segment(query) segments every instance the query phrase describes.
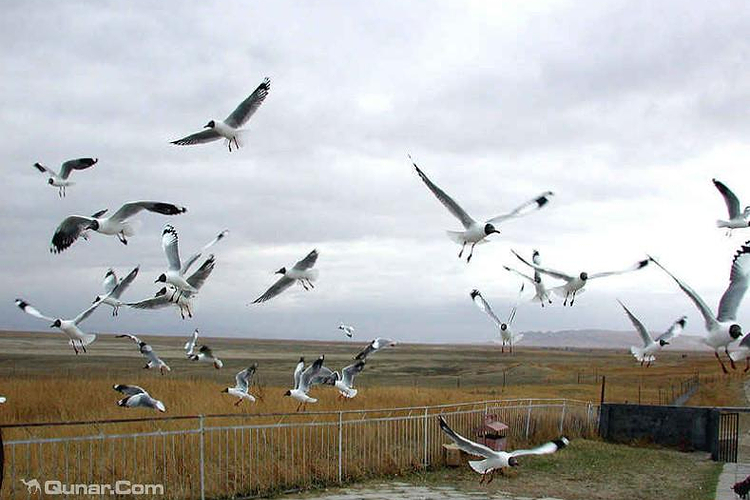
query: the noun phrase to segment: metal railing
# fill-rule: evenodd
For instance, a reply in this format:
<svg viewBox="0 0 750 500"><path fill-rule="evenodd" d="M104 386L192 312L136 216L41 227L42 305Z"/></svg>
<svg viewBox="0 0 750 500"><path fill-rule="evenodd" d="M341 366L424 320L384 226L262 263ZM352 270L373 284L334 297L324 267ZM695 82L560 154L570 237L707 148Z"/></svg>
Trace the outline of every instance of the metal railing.
<svg viewBox="0 0 750 500"><path fill-rule="evenodd" d="M552 438L564 433L571 437L596 435L599 407L588 402L560 399L515 399L420 407L283 414L210 415L2 426L4 469L1 497L11 499L39 498L26 485L35 478L45 490L47 481L59 481L53 485L68 498L91 498L92 488L112 488L126 496L124 487L133 492L153 492L138 497L167 499L246 498L284 491L319 487L382 475L407 472L443 463L442 444L448 441L440 431L436 415L442 414L458 432L470 437L475 436L488 414L509 425L509 436L515 444ZM162 486L162 490L145 490L149 485Z"/></svg>

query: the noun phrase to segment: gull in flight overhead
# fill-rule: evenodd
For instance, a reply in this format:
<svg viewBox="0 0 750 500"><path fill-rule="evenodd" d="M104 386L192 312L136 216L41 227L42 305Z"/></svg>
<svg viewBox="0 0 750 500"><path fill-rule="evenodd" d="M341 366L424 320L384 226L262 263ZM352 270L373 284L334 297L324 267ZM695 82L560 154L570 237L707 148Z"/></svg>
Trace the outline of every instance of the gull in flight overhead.
<svg viewBox="0 0 750 500"><path fill-rule="evenodd" d="M514 255L525 264L542 273L564 281L565 284L551 290L564 298L563 306L568 305L573 306L577 294L582 292L582 290L589 280L622 274L638 270L648 266L649 259L642 260L630 267L622 270L596 273L581 272L576 276L563 273L528 261L519 255L515 250L511 250Z"/></svg>
<svg viewBox="0 0 750 500"><path fill-rule="evenodd" d="M207 244L198 252L194 254L182 264L179 255L178 235L176 229L170 224L166 224L162 233L162 247L168 260L168 270L160 275L155 281L155 283L164 283L172 286L179 295L189 291L194 296L199 290L192 286L185 277L185 274L189 269L206 250L222 239L228 234L228 230L223 231Z"/></svg>
<svg viewBox="0 0 750 500"><path fill-rule="evenodd" d="M347 325L343 324L338 325L338 329L342 331L348 338L352 338L355 328L352 326Z"/></svg>
<svg viewBox="0 0 750 500"><path fill-rule="evenodd" d="M38 162L33 165L39 172L49 175L48 184L58 188L58 194L62 199L66 194L66 188L76 183L68 179L73 170L81 170L89 168L97 163L99 159L93 158L79 158L77 159L69 160L62 163L59 174L53 170L40 164Z"/></svg>
<svg viewBox="0 0 750 500"><path fill-rule="evenodd" d="M186 353L186 357L189 358L194 354L195 346L196 346L199 334L199 330L195 329L191 337L184 345L184 349Z"/></svg>
<svg viewBox="0 0 750 500"><path fill-rule="evenodd" d="M290 269L283 267L274 273L283 275L270 288L259 297L253 301L253 304L261 303L269 300L275 297L291 286L295 282L300 283L306 291L314 287L312 282L316 280L318 276L318 270L313 269L319 255L317 250L312 250L305 258L299 261Z"/></svg>
<svg viewBox="0 0 750 500"><path fill-rule="evenodd" d="M137 266L124 278L119 281L114 270L110 268L105 275L103 286L105 291L105 295L97 295L92 303L101 301L113 308L112 316L117 316L119 313L119 307L124 304L120 299L121 295L130 285L133 282L139 271L139 266Z"/></svg>
<svg viewBox="0 0 750 500"><path fill-rule="evenodd" d="M467 259L467 263L471 260L475 245L486 242L486 238L493 233L500 233L496 226L506 220L526 215L543 207L548 203L553 193L548 191L524 203L508 213L494 217L484 222L477 222L455 201L445 192L431 181L421 169L412 161L414 167L420 178L441 203L446 207L451 214L459 220L464 227L464 231L447 231L449 238L461 245L461 250L457 256L461 258L467 244L472 243Z"/></svg>
<svg viewBox="0 0 750 500"><path fill-rule="evenodd" d="M378 337L370 342L367 346L354 357L355 360L364 360L370 355L382 349L395 346L397 342L390 338L386 338Z"/></svg>
<svg viewBox="0 0 750 500"><path fill-rule="evenodd" d="M719 362L724 373L729 373L718 352L721 347L729 358L728 345L743 336L742 328L737 322L737 311L748 287L748 273L750 273L750 241L746 241L736 253L733 259L730 274L730 282L719 303L718 312L716 317L700 296L688 286L671 273L652 257L649 258L667 274L672 278L693 303L704 318L707 335L701 340L707 345L713 349L716 358ZM730 362L733 369L735 368L734 359L730 358Z"/></svg>
<svg viewBox="0 0 750 500"><path fill-rule="evenodd" d="M237 402L233 404L237 406L245 399L251 402L255 402L257 399L248 392L251 384L252 378L259 364L254 363L247 368L237 373L235 377L235 386L223 389L221 393L227 393L238 398Z"/></svg>
<svg viewBox="0 0 750 500"><path fill-rule="evenodd" d="M140 340L137 336L129 334L124 334L120 335L116 335L116 338L128 338L134 342L138 347L141 354L148 360L147 364L142 368L147 369L151 369L158 368L161 374L164 375L166 371L171 371L170 367L155 353L150 345L145 342Z"/></svg>
<svg viewBox="0 0 750 500"><path fill-rule="evenodd" d="M40 319L53 322L50 327L59 329L69 337L69 343L73 348L76 354L79 354L79 347L86 353L86 346L90 344L96 339L96 335L82 332L79 328L78 325L92 314L99 306L103 301L96 302L73 319L68 320L59 318L55 319L44 315L39 311L23 299L16 299L15 303L21 310L30 315Z"/></svg>
<svg viewBox="0 0 750 500"><path fill-rule="evenodd" d="M724 184L716 179L712 179L713 183L724 199L728 212L729 220L716 220L717 227L722 228L727 228L727 236L731 236L732 230L734 229L747 228L750 224L750 206L746 206L743 211L740 211L740 202L736 195Z"/></svg>
<svg viewBox="0 0 750 500"><path fill-rule="evenodd" d="M354 383L354 377L364 369L366 361L364 358L343 368L341 373L334 371L333 378L335 388L339 390L340 395L339 398L350 399L354 398L359 391L353 387Z"/></svg>
<svg viewBox="0 0 750 500"><path fill-rule="evenodd" d="M545 303L552 304L552 302L549 291L543 282L541 274L538 270L534 269L534 273L533 277L527 275L517 270L507 266L503 266L507 271L511 272L532 283L535 288L535 294L531 302L539 302L541 307L545 307ZM537 265L541 265L540 255L537 250L533 250L532 257L532 262Z"/></svg>
<svg viewBox="0 0 750 500"><path fill-rule="evenodd" d="M126 397L118 401L117 405L122 407L133 408L139 407L144 408L151 408L162 412L166 411L164 404L160 401L150 396L148 392L139 386L133 385L116 384L112 387L117 391L125 395Z"/></svg>
<svg viewBox="0 0 750 500"><path fill-rule="evenodd" d="M170 203L147 201L127 202L109 217L103 217L108 209L101 210L90 216L73 215L66 218L59 224L52 238L50 252L59 253L71 246L79 237L88 238L88 231L91 230L106 235L116 235L123 244L127 244L127 238L134 234L135 230L129 219L143 210L149 211L165 215L175 215L185 213L188 209Z"/></svg>
<svg viewBox="0 0 750 500"><path fill-rule="evenodd" d="M524 283L522 283L518 293L517 300L510 312L508 320L505 323L500 320L480 293L476 288L470 292L470 296L479 309L486 313L499 329L502 346L501 352L504 353L505 346L509 345L509 352L513 353L513 346L523 338L523 334L517 333L512 331L511 327L516 315L517 308L522 293L524 289Z"/></svg>
<svg viewBox="0 0 750 500"><path fill-rule="evenodd" d="M470 467L476 472L482 475L480 484L488 478L487 485L494 479L494 472L499 469L502 475L504 467L515 467L519 465L518 457L529 455L540 455L553 453L569 445L569 440L564 436L529 450L517 450L509 452L493 450L486 446L472 441L453 431L442 416L438 416L441 430L463 451L474 456L482 457L482 460L469 461Z"/></svg>
<svg viewBox="0 0 750 500"><path fill-rule="evenodd" d="M646 362L646 368L650 366L652 362L656 359L654 354L661 350L664 346L669 345L672 339L678 336L683 330L686 323L687 317L683 316L672 324L667 331L655 339L653 339L641 321L636 318L626 306L622 302L618 300L631 322L642 339L643 347L631 346L630 351L636 360L640 362L641 366Z"/></svg>
<svg viewBox="0 0 750 500"><path fill-rule="evenodd" d="M215 369L221 369L224 363L217 357L213 353L210 347L206 345L201 345L197 353L194 353L188 356L188 360L189 359L193 361L204 362L212 363Z"/></svg>
<svg viewBox="0 0 750 500"><path fill-rule="evenodd" d="M267 96L270 89L270 78L265 78L263 82L224 120L211 120L204 126L204 130L172 142L176 145L188 145L208 143L224 138L231 153L233 140L237 150L241 145L241 137L245 130L241 128L259 108Z"/></svg>
<svg viewBox="0 0 750 500"><path fill-rule="evenodd" d="M324 360L324 356L322 355L306 369L304 367L304 358L301 357L294 371L294 388L285 392L284 396L291 397L299 402L296 411L304 410L307 403L316 403L318 400L309 396L308 393L313 385L320 384L334 385L333 372L323 365Z"/></svg>

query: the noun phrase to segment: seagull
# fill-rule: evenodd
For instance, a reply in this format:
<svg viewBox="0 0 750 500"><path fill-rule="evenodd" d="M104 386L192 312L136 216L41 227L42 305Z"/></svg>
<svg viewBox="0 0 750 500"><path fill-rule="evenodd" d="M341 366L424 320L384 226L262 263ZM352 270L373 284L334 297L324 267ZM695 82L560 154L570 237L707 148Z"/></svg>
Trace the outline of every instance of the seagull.
<svg viewBox="0 0 750 500"><path fill-rule="evenodd" d="M184 349L186 352L186 357L189 358L194 354L194 350L196 345L199 333L199 329L195 329L190 339L184 345Z"/></svg>
<svg viewBox="0 0 750 500"><path fill-rule="evenodd" d="M155 283L165 283L173 286L179 294L189 292L194 295L199 291L190 284L184 276L192 265L206 250L222 239L228 234L228 230L223 231L207 244L198 252L194 254L182 264L180 260L178 244L178 234L174 227L170 224L166 224L162 233L162 247L166 255L169 267L166 273L162 273L155 281Z"/></svg>
<svg viewBox="0 0 750 500"><path fill-rule="evenodd" d="M192 318L192 302L193 294L190 292L184 292L180 294L175 290L170 291L166 286L158 291L154 297L131 303L125 303L126 306L138 309L158 309L174 305L179 309L182 320L187 316ZM211 254L206 261L190 276L186 280L191 286L199 290L203 285L215 266L215 257Z"/></svg>
<svg viewBox="0 0 750 500"><path fill-rule="evenodd" d="M283 267L273 274L282 274L282 277L277 280L268 290L259 297L253 301L253 304L261 303L269 300L275 297L291 286L295 281L301 284L305 290L309 290L314 287L312 281L316 280L318 276L318 270L312 269L316 262L318 257L318 250L312 250L305 258L299 261L290 269Z"/></svg>
<svg viewBox="0 0 750 500"><path fill-rule="evenodd" d="M503 266L506 270L515 274L532 283L535 288L535 294L531 302L540 302L541 307L545 307L545 303L552 304L552 302L549 291L544 284L541 277L541 273L535 269L533 277L527 275L517 270L507 266ZM541 264L539 253L537 250L533 250L532 257L532 262L537 265Z"/></svg>
<svg viewBox="0 0 750 500"><path fill-rule="evenodd" d="M118 281L117 277L113 269L110 268L105 275L103 283L105 295L97 295L92 303L102 301L113 308L112 316L117 316L119 313L119 308L123 303L120 299L121 294L129 287L139 272L139 266L136 266L126 277Z"/></svg>
<svg viewBox="0 0 750 500"><path fill-rule="evenodd" d="M37 318L54 322L49 326L52 328L58 328L70 338L69 343L73 348L76 354L79 354L79 347L86 353L86 346L90 344L96 339L96 335L82 332L79 328L78 325L92 314L104 300L94 303L74 318L69 320L61 319L54 319L43 314L24 300L19 298L15 300L16 305L23 311L28 314Z"/></svg>
<svg viewBox="0 0 750 500"><path fill-rule="evenodd" d="M265 78L263 82L257 87L253 93L249 96L223 121L211 120L204 126L204 130L172 142L172 144L179 145L186 145L201 144L215 141L223 138L231 153L233 140L237 150L240 146L238 139L245 130L241 128L259 108L267 96L270 89L270 78Z"/></svg>
<svg viewBox="0 0 750 500"><path fill-rule="evenodd" d="M370 342L366 347L355 356L354 360L364 360L370 355L384 348L396 346L397 342L390 338L386 338L378 337Z"/></svg>
<svg viewBox="0 0 750 500"><path fill-rule="evenodd" d="M59 224L52 238L50 252L59 253L71 246L80 237L87 239L88 230L92 230L105 235L116 235L123 244L127 245L127 238L133 235L135 231L133 226L128 219L140 212L145 210L165 215L175 215L185 213L187 208L163 202L145 201L127 202L109 217L103 217L108 209L101 210L90 216L73 215L66 218Z"/></svg>
<svg viewBox="0 0 750 500"><path fill-rule="evenodd" d="M62 163L59 174L53 170L40 164L38 162L33 165L39 172L49 175L48 184L58 188L58 194L62 199L66 194L66 187L75 184L73 181L69 181L68 179L73 170L84 170L94 165L98 162L98 158L79 158L77 159L69 160Z"/></svg>
<svg viewBox="0 0 750 500"><path fill-rule="evenodd" d="M164 404L160 401L155 399L149 395L149 393L139 386L131 385L116 384L112 387L119 392L127 396L117 402L118 406L132 408L139 407L148 408L152 408L161 412L165 412L166 410Z"/></svg>
<svg viewBox="0 0 750 500"><path fill-rule="evenodd" d="M501 322L479 291L475 289L470 292L470 296L479 309L486 313L499 329L501 338L502 346L501 352L504 353L505 346L509 345L509 352L513 353L513 345L517 343L523 338L523 334L512 332L511 327L516 315L518 303L525 284L522 283L518 294L518 298L510 313L508 320L505 322Z"/></svg>
<svg viewBox="0 0 750 500"><path fill-rule="evenodd" d="M120 335L116 335L116 338L128 338L134 342L138 347L141 354L149 360L143 368L148 369L158 368L161 374L164 375L166 371L171 371L170 367L161 359L155 353L150 345L140 340L137 336L129 334L124 334Z"/></svg>
<svg viewBox="0 0 750 500"><path fill-rule="evenodd" d="M343 368L341 374L338 372L334 372L333 379L335 388L339 390L340 398L351 399L357 395L358 390L353 387L355 376L364 369L366 360L362 359Z"/></svg>
<svg viewBox="0 0 750 500"><path fill-rule="evenodd" d="M7 398L3 396L0 396L0 404L4 404L7 400Z"/></svg>
<svg viewBox="0 0 750 500"><path fill-rule="evenodd" d="M296 411L304 410L307 403L316 403L318 400L309 396L308 393L312 386L318 384L324 384L333 385L334 381L332 371L323 365L324 360L324 356L322 355L306 369L304 369L304 358L301 357L294 371L294 389L286 391L285 396L289 396L300 402Z"/></svg>
<svg viewBox="0 0 750 500"><path fill-rule="evenodd" d="M514 467L519 465L517 458L521 456L551 454L567 446L570 441L564 436L529 450L517 450L509 452L503 451L495 451L484 445L472 441L458 434L450 428L443 416L439 415L438 417L441 430L463 451L474 456L483 457L483 460L469 461L470 467L476 472L482 475L480 485L489 476L488 485L494 478L494 472L499 469L502 475L505 467Z"/></svg>
<svg viewBox="0 0 750 500"><path fill-rule="evenodd" d="M649 258L674 280L683 291L691 300L704 318L707 335L702 339L705 344L714 349L715 357L719 362L724 373L729 373L719 355L718 350L723 347L725 353L729 357L728 345L743 336L742 327L736 323L737 311L748 287L748 275L750 271L750 239L735 253L732 263L730 274L730 283L719 302L718 313L716 317L699 295L688 286L668 271L657 261L653 257ZM735 368L734 360L730 357L731 367Z"/></svg>
<svg viewBox="0 0 750 500"><path fill-rule="evenodd" d="M338 329L343 331L345 335L349 338L352 338L355 328L352 326L347 325L343 324L338 325Z"/></svg>
<svg viewBox="0 0 750 500"><path fill-rule="evenodd" d="M188 358L193 361L204 362L208 362L212 363L215 369L219 369L223 367L223 362L213 354L211 348L206 345L201 345L197 353L191 354Z"/></svg>
<svg viewBox="0 0 750 500"><path fill-rule="evenodd" d="M648 265L649 259L642 260L630 267L619 271L602 272L590 274L584 271L577 276L570 275L548 268L543 267L537 264L529 262L519 255L515 250L511 250L514 255L525 264L540 272L561 280L565 281L564 285L552 289L552 291L565 298L563 305L568 305L573 306L577 294L582 292L582 290L588 281L592 279L622 274L642 269Z"/></svg>
<svg viewBox="0 0 750 500"><path fill-rule="evenodd" d="M642 367L645 361L648 368L654 360L655 362L655 353L661 350L664 346L669 345L671 340L679 335L685 327L687 317L683 316L672 324L667 331L655 339L653 339L645 327L631 312L622 302L618 300L627 315L643 341L643 347L631 346L630 351L636 360L640 362Z"/></svg>
<svg viewBox="0 0 750 500"><path fill-rule="evenodd" d="M237 406L245 399L251 402L255 402L257 399L248 392L252 379L258 365L257 363L254 363L247 368L237 373L235 377L236 382L234 387L225 388L221 393L227 393L238 398L239 398L235 404Z"/></svg>
<svg viewBox="0 0 750 500"><path fill-rule="evenodd" d="M728 210L729 220L716 220L717 227L722 228L727 228L727 236L731 236L732 229L747 228L750 224L750 206L746 206L742 212L740 210L740 202L736 195L724 184L716 179L712 179L713 183L723 197Z"/></svg>
<svg viewBox="0 0 750 500"><path fill-rule="evenodd" d="M420 168L412 161L413 165L421 179L443 205L461 222L465 229L464 231L447 231L448 237L462 246L458 258L462 257L466 245L471 242L471 248L467 259L467 263L472 259L475 244L487 242L485 238L494 233L501 233L496 229L496 225L506 220L526 215L546 205L553 193L548 191L524 203L508 213L494 217L484 222L477 222L471 217L446 193L432 182Z"/></svg>

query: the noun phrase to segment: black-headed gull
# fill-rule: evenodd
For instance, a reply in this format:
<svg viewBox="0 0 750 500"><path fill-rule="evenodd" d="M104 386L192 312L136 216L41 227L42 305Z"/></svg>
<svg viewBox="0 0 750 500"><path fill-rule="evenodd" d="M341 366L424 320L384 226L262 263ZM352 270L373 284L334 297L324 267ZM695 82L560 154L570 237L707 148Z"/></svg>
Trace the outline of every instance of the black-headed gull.
<svg viewBox="0 0 750 500"><path fill-rule="evenodd" d="M344 324L339 324L338 329L342 331L348 338L352 338L355 328L352 326Z"/></svg>
<svg viewBox="0 0 750 500"><path fill-rule="evenodd" d="M355 377L365 368L366 360L362 359L343 368L341 372L334 372L333 377L335 388L339 390L340 398L351 399L357 395L358 390L353 387Z"/></svg>
<svg viewBox="0 0 750 500"><path fill-rule="evenodd" d="M471 290L470 295L471 299L477 306L481 310L487 314L487 315L499 329L500 338L502 345L501 352L504 353L505 346L509 345L509 352L513 353L513 346L522 340L523 334L515 332L511 328L516 315L518 304L525 285L522 282L518 295L517 300L512 309L506 322L501 322L488 303L477 289Z"/></svg>
<svg viewBox="0 0 750 500"><path fill-rule="evenodd" d="M201 345L199 349L187 358L193 361L211 363L215 369L220 369L224 366L222 360L215 356L211 348L206 345Z"/></svg>
<svg viewBox="0 0 750 500"><path fill-rule="evenodd" d="M382 349L395 346L397 343L394 339L378 337L373 340L361 351L353 359L360 360L364 360L370 355Z"/></svg>
<svg viewBox="0 0 750 500"><path fill-rule="evenodd" d="M222 239L228 234L228 230L225 230L220 233L199 251L193 255L182 264L179 254L179 241L176 229L170 224L166 224L162 232L162 247L168 262L168 270L160 275L155 281L155 283L163 283L171 285L176 289L179 294L189 292L194 295L199 291L189 283L185 275L194 262L209 248Z"/></svg>
<svg viewBox="0 0 750 500"><path fill-rule="evenodd" d="M115 271L110 268L105 275L103 282L103 286L105 291L105 295L97 295L92 303L101 301L113 308L112 316L117 316L119 312L119 307L124 304L120 299L121 295L130 285L133 282L139 271L139 266L137 266L124 278L118 280Z"/></svg>
<svg viewBox="0 0 750 500"><path fill-rule="evenodd" d="M655 354L665 346L669 344L672 339L680 335L686 325L687 317L683 316L672 324L667 331L655 339L650 334L640 320L634 316L630 310L619 300L618 301L638 333L643 343L643 346L630 346L630 352L635 358L643 366L645 362L648 368L655 359Z"/></svg>
<svg viewBox="0 0 750 500"><path fill-rule="evenodd" d="M255 402L257 400L248 392L251 384L252 378L259 364L254 363L247 368L239 372L235 376L235 386L223 389L221 393L227 393L238 398L237 402L233 403L237 406L245 399L251 402Z"/></svg>
<svg viewBox="0 0 750 500"><path fill-rule="evenodd" d="M186 358L190 358L194 353L198 338L199 334L199 330L195 329L191 337L184 345L184 349L186 353Z"/></svg>
<svg viewBox="0 0 750 500"><path fill-rule="evenodd" d="M81 170L86 169L94 165L98 162L98 158L79 158L77 159L69 160L62 163L59 173L49 168L44 166L37 162L33 166L42 173L49 175L48 184L58 188L59 197L64 197L66 194L66 188L76 183L68 179L73 170Z"/></svg>
<svg viewBox="0 0 750 500"><path fill-rule="evenodd" d="M532 283L535 288L535 294L531 302L539 302L542 308L547 304L552 304L551 296L543 281L541 274L538 270L534 269L534 273L533 277L507 266L503 266L507 271L511 272ZM537 265L541 265L540 255L538 250L533 250L532 257L532 262Z"/></svg>
<svg viewBox="0 0 750 500"><path fill-rule="evenodd" d="M727 228L727 235L730 236L733 229L747 228L750 224L750 206L746 206L741 212L740 207L740 202L736 195L724 184L716 179L712 179L713 183L724 199L728 212L728 220L723 220L719 219L716 223L718 228Z"/></svg>
<svg viewBox="0 0 750 500"><path fill-rule="evenodd" d="M240 129L257 110L266 98L270 89L270 78L265 78L263 82L241 103L237 107L228 117L223 120L211 120L204 126L204 130L172 142L172 144L179 145L188 145L201 144L215 141L224 138L231 153L233 140L237 150L241 145L241 135L244 130Z"/></svg>
<svg viewBox="0 0 750 500"><path fill-rule="evenodd" d="M548 203L553 193L548 191L524 203L508 213L491 218L484 222L477 222L454 200L440 188L432 182L420 168L412 161L414 167L420 178L441 203L446 207L451 214L459 220L464 227L464 231L447 231L449 238L461 245L461 250L458 255L459 259L463 254L466 244L472 243L467 259L467 263L472 259L475 244L487 242L486 237L494 233L501 233L495 226L506 220L526 215L543 207Z"/></svg>
<svg viewBox="0 0 750 500"><path fill-rule="evenodd" d="M296 411L304 410L307 403L316 403L317 399L310 397L308 393L312 386L318 384L323 384L334 385L333 372L323 365L324 360L324 356L322 355L306 369L304 367L304 359L302 356L295 368L294 375L294 388L288 391L283 395L291 397L299 402Z"/></svg>
<svg viewBox="0 0 750 500"><path fill-rule="evenodd" d="M318 276L318 270L313 268L319 255L317 250L312 250L306 257L299 261L290 269L282 267L273 274L282 274L282 277L277 280L270 288L259 297L253 301L253 304L261 303L269 300L275 297L291 286L293 283L298 282L303 286L305 290L309 290L314 287L312 282L316 280Z"/></svg>
<svg viewBox="0 0 750 500"><path fill-rule="evenodd" d="M117 402L118 406L130 408L149 408L157 410L161 412L167 411L164 405L161 401L154 398L144 389L135 385L116 384L112 387L117 391L127 396Z"/></svg>
<svg viewBox="0 0 750 500"><path fill-rule="evenodd" d="M130 334L123 334L121 335L116 335L116 338L127 338L133 341L138 347L140 354L148 360L147 364L142 368L147 369L159 369L162 376L166 372L171 371L170 367L158 356L149 344L141 340L137 336Z"/></svg>

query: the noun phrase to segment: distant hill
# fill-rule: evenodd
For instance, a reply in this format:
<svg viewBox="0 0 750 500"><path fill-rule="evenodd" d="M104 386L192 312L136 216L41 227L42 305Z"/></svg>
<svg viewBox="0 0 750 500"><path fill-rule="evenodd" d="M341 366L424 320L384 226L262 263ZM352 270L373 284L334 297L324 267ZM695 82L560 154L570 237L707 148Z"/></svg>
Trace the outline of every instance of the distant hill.
<svg viewBox="0 0 750 500"><path fill-rule="evenodd" d="M537 331L523 332L524 337L519 345L532 347L575 348L620 349L628 349L632 345L640 345L640 340L637 334L633 331L589 330L563 330L561 331ZM670 348L675 350L704 351L708 349L701 341L701 337L690 335L681 335L673 341Z"/></svg>

